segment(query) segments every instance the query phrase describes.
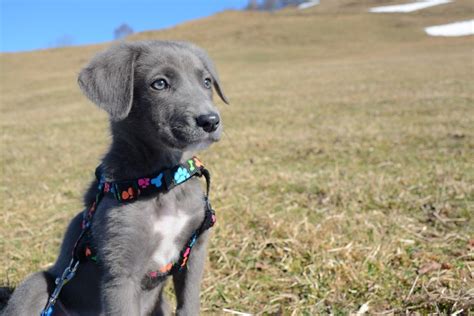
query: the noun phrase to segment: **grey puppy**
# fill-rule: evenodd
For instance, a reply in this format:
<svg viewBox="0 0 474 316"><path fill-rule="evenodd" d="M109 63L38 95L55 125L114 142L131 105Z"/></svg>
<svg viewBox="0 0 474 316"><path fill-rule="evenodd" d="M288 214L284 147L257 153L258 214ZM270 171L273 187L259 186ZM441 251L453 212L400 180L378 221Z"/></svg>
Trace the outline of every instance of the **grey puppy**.
<svg viewBox="0 0 474 316"><path fill-rule="evenodd" d="M205 148L220 138L222 131L219 114L212 100L212 85L224 102L228 103L222 89L215 67L205 51L189 43L161 41L121 43L99 54L80 72L78 82L85 95L110 115L112 143L102 162L103 171L107 181L134 179L175 165L191 157L194 151ZM55 315L165 315L171 312L163 296L164 280L144 289L142 283L145 273L177 259L182 248L204 219L203 192L198 178L193 178L169 191L152 198L138 200L129 204L120 204L114 198L106 197L100 202L94 217L91 232L101 264L88 261L80 265L76 275L63 289L55 309ZM4 310L4 315L39 315L54 287L54 281L69 264L73 247L81 231L82 211L71 222L66 232L57 261L49 270L32 274L17 287ZM172 275L176 294L178 315L197 315L200 308L200 286L206 255L208 233L204 233L193 248L187 268ZM96 196L98 183L94 180L85 196L85 205L89 206Z"/></svg>

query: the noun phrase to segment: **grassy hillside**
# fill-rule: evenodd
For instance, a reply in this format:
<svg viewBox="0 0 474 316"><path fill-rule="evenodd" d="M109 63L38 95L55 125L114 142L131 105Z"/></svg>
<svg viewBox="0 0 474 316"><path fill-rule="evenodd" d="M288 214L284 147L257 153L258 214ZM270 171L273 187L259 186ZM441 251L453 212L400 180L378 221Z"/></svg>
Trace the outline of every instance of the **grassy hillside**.
<svg viewBox="0 0 474 316"><path fill-rule="evenodd" d="M231 106L220 105L227 134L220 143L201 155L214 174L213 201L219 217L210 246L210 255L201 296L204 314L222 314L223 308L252 313L289 315L356 312L365 303L371 312L466 312L474 303L474 131L474 84L473 37L435 38L424 35L423 27L471 18L474 14L473 2L462 0L410 14L368 14L369 7L382 1L329 1L305 11L289 9L274 13L225 12L209 18L190 22L171 29L134 35L131 39L181 39L193 41L208 50L218 66ZM53 263L62 235L70 218L81 209L81 196L110 140L106 116L83 97L76 84L76 74L89 58L107 45L99 45L0 55L2 182L0 188L0 282L15 284L31 272Z"/></svg>

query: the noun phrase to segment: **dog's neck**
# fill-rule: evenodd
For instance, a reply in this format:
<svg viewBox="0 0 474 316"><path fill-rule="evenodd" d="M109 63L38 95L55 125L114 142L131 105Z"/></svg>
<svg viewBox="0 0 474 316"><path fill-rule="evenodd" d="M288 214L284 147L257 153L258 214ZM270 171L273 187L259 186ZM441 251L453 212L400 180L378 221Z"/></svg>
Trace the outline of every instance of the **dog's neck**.
<svg viewBox="0 0 474 316"><path fill-rule="evenodd" d="M108 152L103 159L102 165L105 178L110 181L115 181L129 179L134 179L149 175L160 170L171 168L182 162L186 159L185 155L192 155L192 153L186 153L180 150L175 150L156 142L151 142L137 133L122 134L120 133L114 133L112 143Z"/></svg>

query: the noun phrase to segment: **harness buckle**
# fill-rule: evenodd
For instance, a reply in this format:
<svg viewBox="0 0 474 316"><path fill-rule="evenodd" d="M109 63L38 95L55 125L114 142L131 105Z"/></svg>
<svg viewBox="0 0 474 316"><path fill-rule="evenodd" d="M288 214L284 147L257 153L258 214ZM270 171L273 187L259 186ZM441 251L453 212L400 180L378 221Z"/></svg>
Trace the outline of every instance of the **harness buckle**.
<svg viewBox="0 0 474 316"><path fill-rule="evenodd" d="M79 261L77 261L73 258L70 263L65 269L61 277L56 278L55 282L56 286L53 292L50 297L46 306L41 312L41 316L48 316L52 315L53 309L56 302L63 287L75 276L77 269L79 265Z"/></svg>

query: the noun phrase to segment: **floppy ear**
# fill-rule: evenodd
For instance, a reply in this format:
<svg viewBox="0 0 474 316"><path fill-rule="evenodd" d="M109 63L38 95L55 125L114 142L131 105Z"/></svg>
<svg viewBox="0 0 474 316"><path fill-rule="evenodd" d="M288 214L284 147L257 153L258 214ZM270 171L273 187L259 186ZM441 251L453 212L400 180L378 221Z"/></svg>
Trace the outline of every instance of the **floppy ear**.
<svg viewBox="0 0 474 316"><path fill-rule="evenodd" d="M211 65L208 69L210 72L213 78L214 82L214 88L216 89L217 93L221 99L224 103L229 104L229 100L228 99L225 95L221 86L220 80L216 71L214 67L212 62L211 61Z"/></svg>
<svg viewBox="0 0 474 316"><path fill-rule="evenodd" d="M225 95L221 85L219 77L215 67L214 64L211 59L205 51L199 47L193 44L189 43L182 43L188 46L191 50L203 63L206 68L210 73L213 78L214 86L215 89L217 93L224 103L229 104L229 101Z"/></svg>
<svg viewBox="0 0 474 316"><path fill-rule="evenodd" d="M134 66L138 53L137 49L131 45L123 43L112 47L101 53L97 54L85 68L83 68L78 77L78 84L85 95L98 106L108 112L112 121L118 121L127 117L133 102L134 72Z"/></svg>

